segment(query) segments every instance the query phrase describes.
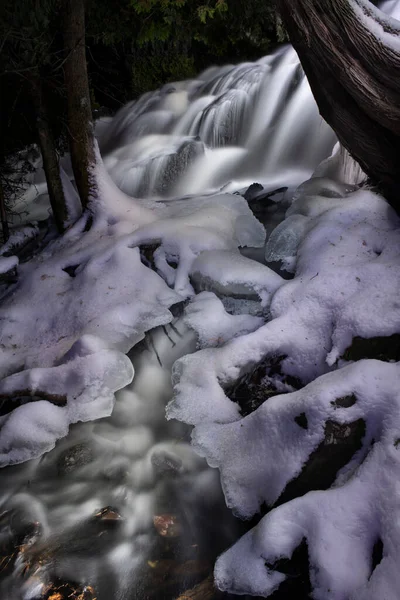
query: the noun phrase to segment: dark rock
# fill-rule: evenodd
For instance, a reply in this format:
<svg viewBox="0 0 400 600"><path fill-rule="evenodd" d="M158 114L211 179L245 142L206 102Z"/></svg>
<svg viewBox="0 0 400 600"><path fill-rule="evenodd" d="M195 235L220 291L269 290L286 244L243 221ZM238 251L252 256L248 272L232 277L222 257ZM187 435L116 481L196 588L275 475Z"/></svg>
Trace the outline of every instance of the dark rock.
<svg viewBox="0 0 400 600"><path fill-rule="evenodd" d="M330 403L336 408L349 408L355 404L357 400L357 397L353 394L342 397Z"/></svg>
<svg viewBox="0 0 400 600"><path fill-rule="evenodd" d="M300 390L302 386L301 382L290 376L286 375L282 372L281 364L285 356L268 357L258 364L250 371L246 373L235 382L235 384L225 389L226 395L240 406L241 414L245 416L253 412L267 400L272 397L283 393L281 389L281 384L283 383Z"/></svg>
<svg viewBox="0 0 400 600"><path fill-rule="evenodd" d="M72 582L66 582L56 579L45 592L45 594L38 597L42 600L96 600L96 593L93 587L89 585L84 585Z"/></svg>
<svg viewBox="0 0 400 600"><path fill-rule="evenodd" d="M264 193L257 193L256 189L251 187L261 185L259 184L252 184L249 189L245 192L244 197L248 202L249 207L257 219L264 224L268 223L271 219L272 216L280 210L280 203L287 189L286 187L279 188L275 190ZM280 220L283 220L286 207L283 212Z"/></svg>
<svg viewBox="0 0 400 600"><path fill-rule="evenodd" d="M94 456L92 448L88 445L84 443L80 443L67 449L61 453L57 461L57 468L60 475L68 474L83 466L87 465L94 460Z"/></svg>
<svg viewBox="0 0 400 600"><path fill-rule="evenodd" d="M158 248L160 244L150 244L146 245L142 245L139 247L140 253L140 257L142 264L151 269L157 271L154 260L154 253Z"/></svg>
<svg viewBox="0 0 400 600"><path fill-rule="evenodd" d="M22 391L17 391L12 394L0 394L0 416L6 415L12 412L16 408L31 402L41 401L46 400L57 406L66 406L67 402L67 398L64 396L38 392L34 394L29 391L31 390L20 390Z"/></svg>
<svg viewBox="0 0 400 600"><path fill-rule="evenodd" d="M372 559L371 572L370 576L371 578L372 574L375 569L381 562L383 558L383 552L384 548L382 540L378 538L375 543L373 547L372 555Z"/></svg>
<svg viewBox="0 0 400 600"><path fill-rule="evenodd" d="M272 595L268 596L270 600L302 600L309 599L312 589L309 574L309 564L308 547L305 538L298 547L294 551L291 558L283 558L279 559L273 563L266 563L266 567L270 569L284 574L287 578Z"/></svg>
<svg viewBox="0 0 400 600"><path fill-rule="evenodd" d="M310 456L298 477L290 481L276 503L275 507L313 490L324 490L329 488L334 482L339 471L350 461L353 456L361 447L366 428L364 420L360 419L353 422L343 424L330 420L325 423L325 438Z"/></svg>
<svg viewBox="0 0 400 600"><path fill-rule="evenodd" d="M297 424L302 428L306 430L308 429L308 421L305 413L304 412L302 413L294 419Z"/></svg>
<svg viewBox="0 0 400 600"><path fill-rule="evenodd" d="M93 520L114 526L123 520L118 510L110 506L108 506L101 509L93 515Z"/></svg>
<svg viewBox="0 0 400 600"><path fill-rule="evenodd" d="M76 276L76 272L80 265L78 264L76 265L71 265L64 268L62 270L68 274L71 278L75 278Z"/></svg>
<svg viewBox="0 0 400 600"><path fill-rule="evenodd" d="M254 183L249 186L249 187L244 194L244 198L248 201L252 200L253 199L264 189L262 185L258 183Z"/></svg>
<svg viewBox="0 0 400 600"><path fill-rule="evenodd" d="M380 360L388 362L391 361L400 361L400 334L397 333L390 336L380 336L371 338L353 337L352 344L344 351L343 359L347 361L355 361L368 358Z"/></svg>
<svg viewBox="0 0 400 600"><path fill-rule="evenodd" d="M162 175L159 179L155 188L155 192L163 196L167 195L172 191L174 186L183 174L196 159L205 153L205 145L200 141L190 140L184 142L175 153L171 154L164 162Z"/></svg>

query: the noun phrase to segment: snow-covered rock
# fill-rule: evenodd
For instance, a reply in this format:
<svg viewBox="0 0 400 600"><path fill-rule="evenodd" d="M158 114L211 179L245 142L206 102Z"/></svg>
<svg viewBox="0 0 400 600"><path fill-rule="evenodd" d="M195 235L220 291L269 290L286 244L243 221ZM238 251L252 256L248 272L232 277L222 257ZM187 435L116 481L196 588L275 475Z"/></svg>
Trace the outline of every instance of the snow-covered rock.
<svg viewBox="0 0 400 600"><path fill-rule="evenodd" d="M400 534L397 527L398 503L400 403L398 353L393 349L400 332L400 219L382 198L366 190L350 191L326 181L313 180L302 186L277 233L293 232L293 217L300 217L294 242L279 245L281 261L291 259L295 264L295 278L289 282L281 280L270 298L270 319L265 325L216 347L212 340L197 353L177 360L173 369L174 397L167 409L167 416L194 424L193 445L211 466L219 468L226 502L240 517L249 518L266 506L273 508L266 517L218 560L215 572L217 586L227 592L268 596L288 577L279 569L280 560L290 561L296 549L307 543L313 597L319 600L361 600L380 597L397 600L399 584L397 563L400 555ZM244 386L254 372L252 382L265 402L256 401L252 411L245 411L234 388L242 381ZM383 559L376 565L375 545L383 546ZM375 355L381 360L361 360L349 365L349 361Z"/></svg>

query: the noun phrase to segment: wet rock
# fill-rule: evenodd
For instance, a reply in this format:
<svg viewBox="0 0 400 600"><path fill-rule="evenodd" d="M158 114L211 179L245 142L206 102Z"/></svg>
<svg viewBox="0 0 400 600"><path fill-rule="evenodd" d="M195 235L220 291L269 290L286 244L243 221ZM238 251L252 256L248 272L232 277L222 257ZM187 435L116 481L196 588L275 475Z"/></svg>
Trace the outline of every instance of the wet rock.
<svg viewBox="0 0 400 600"><path fill-rule="evenodd" d="M157 451L152 454L151 458L151 462L156 475L159 477L162 476L174 476L178 475L182 472L183 468L182 461L178 456L173 456L172 454L165 451Z"/></svg>
<svg viewBox="0 0 400 600"><path fill-rule="evenodd" d="M248 201L253 200L264 189L262 185L258 183L254 183L249 186L249 187L244 194L244 198Z"/></svg>
<svg viewBox="0 0 400 600"><path fill-rule="evenodd" d="M309 457L299 476L288 484L278 500L275 507L313 490L325 490L331 487L335 480L338 472L345 466L362 446L362 440L365 435L366 427L363 418L350 423L339 423L329 419L326 423L324 439L316 449Z"/></svg>
<svg viewBox="0 0 400 600"><path fill-rule="evenodd" d="M261 184L252 184L245 193L243 197L247 200L250 209L258 220L268 227L270 222L275 220L276 215L281 209L280 205L287 190L287 187L283 187L263 193L263 189L261 185L261 190L252 186L258 186ZM277 220L279 223L284 217L284 213L286 209L283 209L282 213Z"/></svg>
<svg viewBox="0 0 400 600"><path fill-rule="evenodd" d="M182 536L183 531L181 523L179 519L176 515L170 514L162 514L160 515L155 515L153 518L153 522L156 530L160 536L168 538L174 538Z"/></svg>
<svg viewBox="0 0 400 600"><path fill-rule="evenodd" d="M88 464L94 460L94 454L92 449L88 444L80 443L67 449L61 453L57 461L57 468L60 475L66 475Z"/></svg>
<svg viewBox="0 0 400 600"><path fill-rule="evenodd" d="M214 579L212 575L211 575L193 588L181 594L177 600L216 600L223 597L222 593L217 590L214 585Z"/></svg>
<svg viewBox="0 0 400 600"><path fill-rule="evenodd" d="M110 524L112 525L123 520L117 509L112 507L108 506L101 509L93 515L93 519L100 522Z"/></svg>
<svg viewBox="0 0 400 600"><path fill-rule="evenodd" d="M96 600L96 594L94 588L89 585L84 585L76 583L64 582L57 580L50 585L50 586L37 600L60 600Z"/></svg>
<svg viewBox="0 0 400 600"><path fill-rule="evenodd" d="M209 561L193 560L189 560L182 562L171 559L161 559L163 560L147 561L148 569L144 584L145 593L139 596L151 600L155 600L179 598L182 591L195 586L204 580L212 571L212 565ZM208 596L202 596L197 599L208 600ZM207 588L204 586L203 591Z"/></svg>
<svg viewBox="0 0 400 600"><path fill-rule="evenodd" d="M296 390L302 387L301 382L283 373L281 365L286 356L281 356L277 357L268 357L258 364L250 371L238 379L234 385L225 389L226 395L240 406L242 417L252 413L268 399L274 396Z"/></svg>
<svg viewBox="0 0 400 600"><path fill-rule="evenodd" d="M390 336L381 336L370 338L354 337L351 344L345 351L342 358L347 361L355 361L368 358L375 359L388 362L400 360L400 333L396 333Z"/></svg>

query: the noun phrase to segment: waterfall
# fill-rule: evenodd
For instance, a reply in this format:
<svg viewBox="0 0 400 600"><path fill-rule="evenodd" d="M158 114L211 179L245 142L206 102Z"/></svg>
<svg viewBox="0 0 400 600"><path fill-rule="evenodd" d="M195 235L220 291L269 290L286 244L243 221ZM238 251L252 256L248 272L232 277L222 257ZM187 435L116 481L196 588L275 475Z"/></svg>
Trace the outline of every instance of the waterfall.
<svg viewBox="0 0 400 600"><path fill-rule="evenodd" d="M99 122L97 131L105 163L115 183L128 195L144 197L168 197L215 192L223 188L227 191L237 190L257 181L267 188L298 184L308 178L319 163L330 155L335 142L335 135L321 117L296 53L289 45L255 62L209 68L195 79L167 84L158 90L146 94L122 108L113 119ZM400 4L395 0L386 0L380 8L389 15L400 19Z"/></svg>
<svg viewBox="0 0 400 600"><path fill-rule="evenodd" d="M122 190L131 196L164 197L211 192L227 186L231 189L242 187L256 181L269 185L300 182L309 176L319 162L330 154L335 140L333 133L320 116L295 51L288 46L258 61L234 66L213 67L201 73L197 79L167 85L156 91L148 93L122 108L111 121L98 124L98 135L105 163L113 179Z"/></svg>

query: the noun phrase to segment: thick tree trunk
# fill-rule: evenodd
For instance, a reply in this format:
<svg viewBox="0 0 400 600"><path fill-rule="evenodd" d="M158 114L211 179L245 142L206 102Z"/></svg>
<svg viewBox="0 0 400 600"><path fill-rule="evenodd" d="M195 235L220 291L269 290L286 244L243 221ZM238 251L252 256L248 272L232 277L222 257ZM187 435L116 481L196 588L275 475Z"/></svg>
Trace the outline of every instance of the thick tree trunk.
<svg viewBox="0 0 400 600"><path fill-rule="evenodd" d="M333 129L343 145L396 209L400 212L400 24L388 18L367 0L279 0L281 14L292 43L298 53L322 116Z"/></svg>
<svg viewBox="0 0 400 600"><path fill-rule="evenodd" d="M2 226L3 236L3 243L5 243L9 238L9 226L8 224L6 211L5 204L5 199L4 192L1 180L0 181L0 218Z"/></svg>
<svg viewBox="0 0 400 600"><path fill-rule="evenodd" d="M64 42L66 57L64 68L64 73L67 92L69 137L72 165L76 183L83 207L87 207L90 198L95 195L93 172L93 168L95 164L95 153L94 138L85 49L85 17L84 0L64 0L64 12L63 16Z"/></svg>
<svg viewBox="0 0 400 600"><path fill-rule="evenodd" d="M39 76L30 78L31 86L31 93L36 114L36 124L38 136L43 162L43 166L45 173L50 201L55 221L59 231L63 232L68 221L68 213L60 173L59 161L51 128L49 124L47 110L41 81Z"/></svg>

